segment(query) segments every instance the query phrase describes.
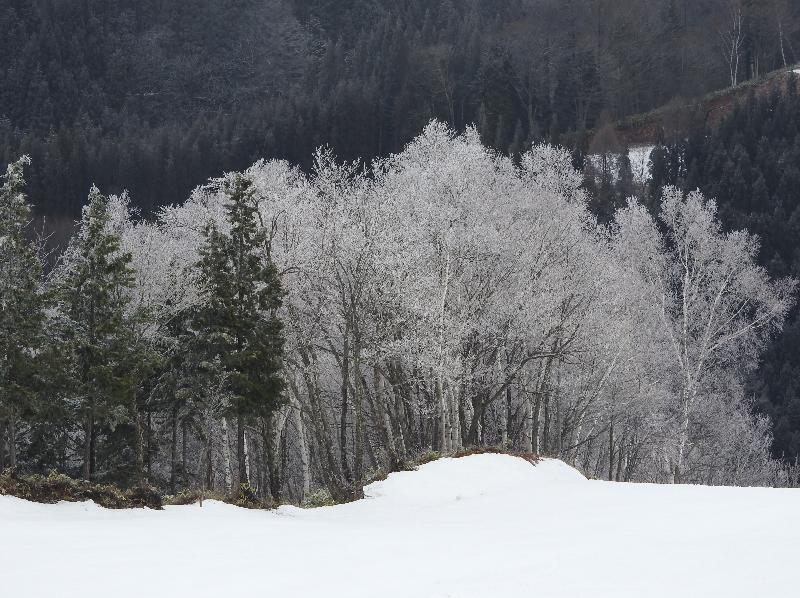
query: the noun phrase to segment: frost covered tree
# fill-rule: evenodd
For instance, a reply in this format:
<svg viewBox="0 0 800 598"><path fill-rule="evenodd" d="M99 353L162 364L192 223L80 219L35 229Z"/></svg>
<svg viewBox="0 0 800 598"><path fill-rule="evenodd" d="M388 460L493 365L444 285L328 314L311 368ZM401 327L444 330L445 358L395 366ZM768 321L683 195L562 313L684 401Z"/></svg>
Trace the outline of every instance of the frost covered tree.
<svg viewBox="0 0 800 598"><path fill-rule="evenodd" d="M716 216L715 205L696 192L685 195L677 188L667 187L663 193L658 223L653 220L644 207L633 201L616 215L616 246L622 260L642 276L648 294L659 316L660 328L669 348L669 361L673 375L675 432L674 446L668 456L671 479L676 482L687 479L687 462L691 456L693 418L715 392L727 392L721 385L726 375L751 368L771 333L780 328L793 300L795 281L789 279L771 281L764 269L755 264L759 241L745 231L723 232Z"/></svg>
<svg viewBox="0 0 800 598"><path fill-rule="evenodd" d="M23 157L8 166L0 192L0 470L5 465L7 454L8 465L14 469L16 465L18 420L32 411L36 396L35 380L38 355L43 344L44 300L42 289L42 265L36 248L30 240L31 209L25 197L23 167L31 162L28 157Z"/></svg>
<svg viewBox="0 0 800 598"><path fill-rule="evenodd" d="M758 484L780 483L778 466L769 458L770 431L764 419L754 416L742 389L740 371L748 369L784 313L794 284L772 280L752 265L756 244L748 234L721 232L711 202L668 190L658 222L635 203L620 211L609 228L592 216L582 178L564 149L536 144L512 160L484 146L473 129L459 134L434 121L401 152L368 165L338 161L330 150L317 151L313 170L306 174L282 161L258 161L242 173L230 173L195 190L186 202L166 208L153 221L135 220L123 198L109 198L104 230L118 239L114 251L136 275L119 283L118 312L131 331L130 345L147 356L119 356L119 372L133 368L131 407L140 411L144 466L154 482L171 491L208 488L271 501L346 501L360 496L364 482L434 452L449 454L467 448L492 446L562 458L593 476L618 480ZM88 223L74 241L63 262L80 264L76 256ZM62 393L78 401L84 396L65 387Z"/></svg>

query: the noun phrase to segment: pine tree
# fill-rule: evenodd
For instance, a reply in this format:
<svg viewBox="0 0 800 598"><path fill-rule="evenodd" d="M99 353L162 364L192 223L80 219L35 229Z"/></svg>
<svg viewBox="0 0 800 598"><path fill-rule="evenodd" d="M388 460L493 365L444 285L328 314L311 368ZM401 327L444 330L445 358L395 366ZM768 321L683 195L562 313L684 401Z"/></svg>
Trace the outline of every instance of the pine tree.
<svg viewBox="0 0 800 598"><path fill-rule="evenodd" d="M0 192L0 470L5 464L6 451L9 465L15 468L17 449L16 435L18 419L33 411L35 394L36 357L42 344L42 330L44 318L44 302L42 290L42 265L37 252L26 236L31 217L31 211L23 191L24 185L23 168L30 160L26 155L8 166ZM7 439L7 449L4 445L4 435Z"/></svg>
<svg viewBox="0 0 800 598"><path fill-rule="evenodd" d="M130 412L135 391L132 379L131 339L131 324L125 312L128 301L127 291L133 286L134 278L130 265L131 255L122 251L120 236L109 229L110 217L108 199L95 186L90 191L88 205L84 207L78 231L67 249L61 265L57 283L61 338L74 405L84 428L83 478L94 479L97 473L97 451L98 439L104 425L114 428L119 424L130 423Z"/></svg>
<svg viewBox="0 0 800 598"><path fill-rule="evenodd" d="M278 272L266 249L266 233L258 221L258 212L251 180L237 173L224 181L223 190L227 198L225 207L230 233L224 235L213 222L207 226L199 265L205 303L198 313L197 326L201 340L209 356L219 359L223 370L228 377L228 389L231 397L229 412L237 418L237 443L239 492L249 484L245 454L245 425L247 419L254 416L267 417L281 404L284 382L281 375L283 352L283 327L275 312L281 305L283 293Z"/></svg>

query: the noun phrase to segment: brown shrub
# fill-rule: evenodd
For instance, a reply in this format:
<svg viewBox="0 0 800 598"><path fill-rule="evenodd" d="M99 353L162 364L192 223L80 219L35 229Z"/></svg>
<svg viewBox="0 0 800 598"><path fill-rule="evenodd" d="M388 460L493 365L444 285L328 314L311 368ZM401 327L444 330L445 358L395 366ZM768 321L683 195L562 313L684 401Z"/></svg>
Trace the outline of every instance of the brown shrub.
<svg viewBox="0 0 800 598"><path fill-rule="evenodd" d="M39 503L53 504L60 501L77 502L90 500L103 507L113 509L145 507L161 509L161 496L153 487L141 486L125 491L108 484L98 484L83 480L76 480L64 474L52 472L46 476L39 475L21 476L10 470L6 470L0 476L0 495L8 495Z"/></svg>
<svg viewBox="0 0 800 598"><path fill-rule="evenodd" d="M534 465L537 464L540 458L537 454L517 451L512 451L498 447L469 447L457 452L452 456L455 458L459 458L477 454L502 454L522 458Z"/></svg>

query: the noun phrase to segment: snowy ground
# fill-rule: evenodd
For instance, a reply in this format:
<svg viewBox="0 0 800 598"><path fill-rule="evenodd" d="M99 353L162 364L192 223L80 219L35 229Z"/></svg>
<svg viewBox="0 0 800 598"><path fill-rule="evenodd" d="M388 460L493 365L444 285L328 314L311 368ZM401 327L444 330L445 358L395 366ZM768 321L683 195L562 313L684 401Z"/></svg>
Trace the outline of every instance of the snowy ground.
<svg viewBox="0 0 800 598"><path fill-rule="evenodd" d="M487 598L560 596L669 597L797 596L797 568L800 551L800 491L619 484L587 480L559 461L545 461L534 467L522 459L499 455L479 455L456 460L444 459L369 486L366 501L309 511L284 506L276 512L249 511L210 501L203 506L170 507L163 511L108 511L89 503L42 505L0 496L0 597L215 597L219 596L361 598Z"/></svg>

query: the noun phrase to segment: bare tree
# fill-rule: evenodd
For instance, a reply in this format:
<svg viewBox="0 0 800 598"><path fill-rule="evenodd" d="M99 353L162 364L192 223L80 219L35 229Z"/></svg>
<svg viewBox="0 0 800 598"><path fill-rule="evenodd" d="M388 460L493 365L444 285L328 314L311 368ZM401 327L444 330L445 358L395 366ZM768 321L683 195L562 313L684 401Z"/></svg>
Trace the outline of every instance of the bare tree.
<svg viewBox="0 0 800 598"><path fill-rule="evenodd" d="M737 86L739 77L739 68L742 48L745 40L743 10L739 0L732 0L728 5L724 21L718 30L719 43L723 58L728 66L731 86Z"/></svg>
<svg viewBox="0 0 800 598"><path fill-rule="evenodd" d="M671 478L675 482L682 481L690 440L690 422L699 401L712 393L726 372L752 367L760 349L773 330L780 328L793 301L792 296L796 283L790 279L772 282L762 268L756 265L757 240L745 232L723 233L716 217L716 206L696 191L685 197L676 187L664 190L659 218L666 232L664 238L642 205L632 203L617 216L619 250L643 276L661 321L661 328L669 347L677 391L675 404L676 436L674 452L670 457Z"/></svg>

